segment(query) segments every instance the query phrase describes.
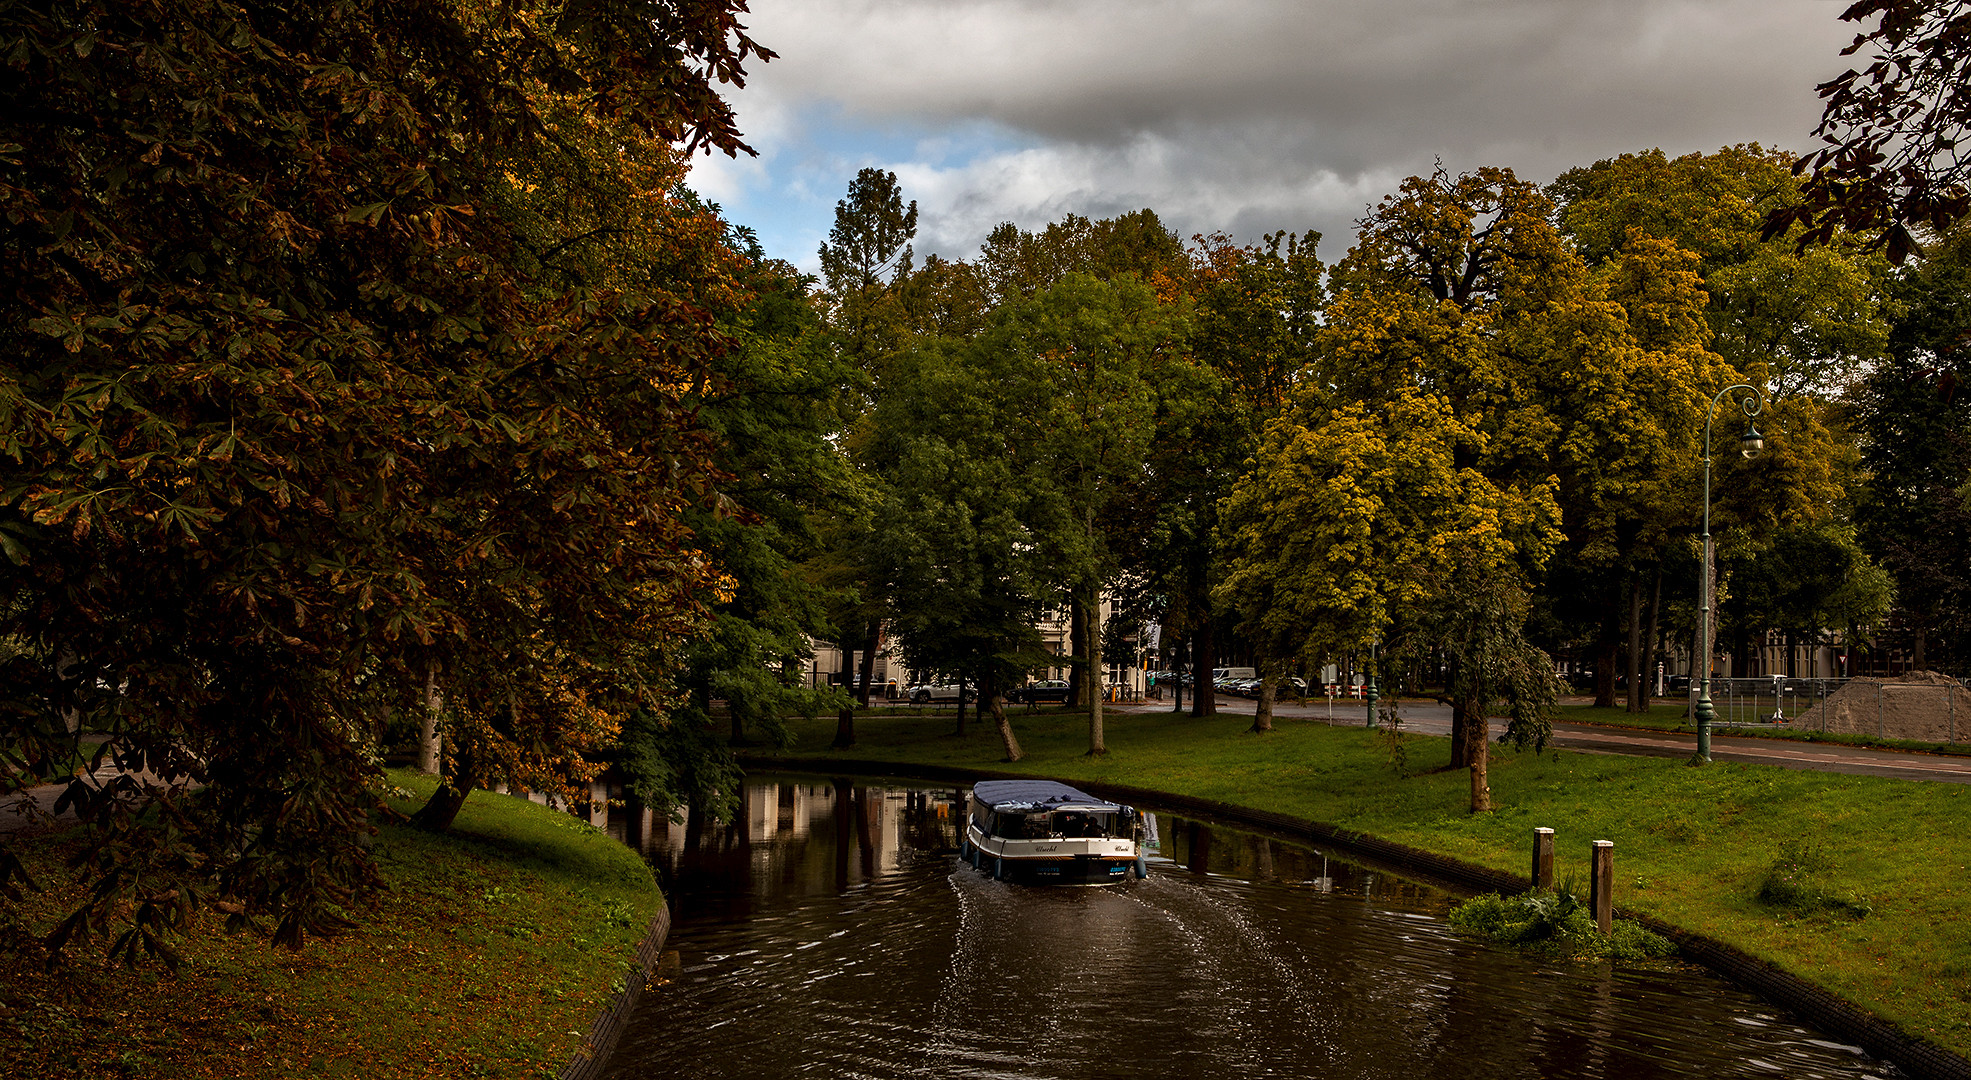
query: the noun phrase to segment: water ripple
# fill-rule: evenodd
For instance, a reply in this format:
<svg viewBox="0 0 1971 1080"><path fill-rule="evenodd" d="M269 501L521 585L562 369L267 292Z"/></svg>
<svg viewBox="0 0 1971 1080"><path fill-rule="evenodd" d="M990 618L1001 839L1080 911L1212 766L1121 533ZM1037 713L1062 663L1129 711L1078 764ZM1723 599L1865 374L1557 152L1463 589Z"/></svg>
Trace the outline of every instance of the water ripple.
<svg viewBox="0 0 1971 1080"><path fill-rule="evenodd" d="M1162 854L1148 879L1097 889L1026 887L994 881L954 858L956 817L945 793L808 784L749 790L748 805L779 810L771 837L707 827L690 839L666 833L646 846L678 898L672 940L681 957L676 980L647 994L607 1071L610 1078L833 1077L1043 1080L1260 1076L1417 1080L1421 1077L1635 1080L1698 1078L1894 1079L1896 1072L1700 970L1679 965L1554 964L1458 936L1443 920L1449 899L1399 879L1288 845L1164 818Z"/></svg>

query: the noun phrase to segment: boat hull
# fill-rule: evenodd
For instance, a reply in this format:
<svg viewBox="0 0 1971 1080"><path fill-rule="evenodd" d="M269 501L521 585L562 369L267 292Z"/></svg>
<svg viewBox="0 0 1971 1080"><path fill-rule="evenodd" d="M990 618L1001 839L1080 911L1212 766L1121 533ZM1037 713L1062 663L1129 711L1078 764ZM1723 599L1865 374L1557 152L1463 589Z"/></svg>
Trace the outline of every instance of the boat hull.
<svg viewBox="0 0 1971 1080"><path fill-rule="evenodd" d="M1076 856L1061 858L1027 858L1002 856L973 847L967 861L996 879L1023 884L1088 886L1108 885L1127 880L1138 861L1134 858L1120 856L1112 857Z"/></svg>
<svg viewBox="0 0 1971 1080"><path fill-rule="evenodd" d="M1047 885L1096 886L1113 884L1127 880L1133 873L1140 878L1145 873L1140 853L1086 854L1040 856L998 851L989 839L983 847L975 838L969 838L962 855L967 862L995 879L1024 884Z"/></svg>

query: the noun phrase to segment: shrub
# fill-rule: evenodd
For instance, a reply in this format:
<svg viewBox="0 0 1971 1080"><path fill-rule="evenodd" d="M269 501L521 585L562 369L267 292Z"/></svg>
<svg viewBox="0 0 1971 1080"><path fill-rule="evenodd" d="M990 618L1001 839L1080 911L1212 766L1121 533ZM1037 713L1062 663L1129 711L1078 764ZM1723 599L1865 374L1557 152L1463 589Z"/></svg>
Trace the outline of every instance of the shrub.
<svg viewBox="0 0 1971 1080"><path fill-rule="evenodd" d="M1667 957L1675 952L1675 944L1631 920L1616 920L1609 936L1600 934L1588 908L1569 881L1552 891L1545 890L1506 897L1493 893L1472 898L1454 908L1449 917L1453 926L1497 941L1552 955L1576 958L1609 958L1638 960Z"/></svg>
<svg viewBox="0 0 1971 1080"><path fill-rule="evenodd" d="M1763 875L1754 898L1763 905L1802 915L1833 913L1859 919L1869 914L1872 909L1867 897L1838 895L1830 886L1836 868L1833 860L1820 845L1808 840L1794 840L1783 845L1779 856Z"/></svg>

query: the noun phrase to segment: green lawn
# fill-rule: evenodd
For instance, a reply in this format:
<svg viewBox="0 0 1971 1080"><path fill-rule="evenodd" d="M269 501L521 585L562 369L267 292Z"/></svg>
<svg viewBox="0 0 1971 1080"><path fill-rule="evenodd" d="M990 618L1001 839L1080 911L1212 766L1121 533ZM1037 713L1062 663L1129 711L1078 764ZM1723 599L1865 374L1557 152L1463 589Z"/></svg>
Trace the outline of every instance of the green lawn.
<svg viewBox="0 0 1971 1080"><path fill-rule="evenodd" d="M1180 793L1300 816L1524 875L1534 827L1554 827L1559 841L1558 875L1585 875L1591 840L1614 840L1618 905L1729 943L1830 989L1962 1055L1971 1055L1971 794L1966 785L1899 781L1721 763L1697 769L1679 761L1573 753L1495 753L1490 773L1495 812L1476 816L1467 813L1468 780L1463 772L1435 771L1448 763L1448 741L1411 735L1395 745L1373 731L1284 718L1269 736L1247 734L1248 716L1198 720L1163 712L1107 715L1107 756L1088 758L1085 712L1012 713L1027 758L1009 767L989 722L970 721L965 737L953 737L951 709L934 715L857 717L858 746L848 752L827 751L834 725L796 723L795 755L1010 769L1065 779L1105 781ZM1869 912L1857 919L1847 907L1811 914L1771 907L1754 898L1768 871L1789 854L1814 867L1816 889Z"/></svg>
<svg viewBox="0 0 1971 1080"><path fill-rule="evenodd" d="M42 974L28 934L44 932L76 894L63 884L60 861L78 838L57 833L33 846L30 862L49 892L0 911L0 1074L27 1077L543 1077L564 1065L619 982L645 929L663 903L648 867L631 851L579 820L515 798L480 791L467 800L453 835L435 836L402 825L383 828L375 849L391 890L370 910L356 912L359 929L331 940L313 940L298 954L271 948L261 936L221 934L212 920L181 941L185 963L175 976L151 964L127 971L104 963L101 945L75 947L56 979ZM431 779L393 770L391 782L424 797Z"/></svg>

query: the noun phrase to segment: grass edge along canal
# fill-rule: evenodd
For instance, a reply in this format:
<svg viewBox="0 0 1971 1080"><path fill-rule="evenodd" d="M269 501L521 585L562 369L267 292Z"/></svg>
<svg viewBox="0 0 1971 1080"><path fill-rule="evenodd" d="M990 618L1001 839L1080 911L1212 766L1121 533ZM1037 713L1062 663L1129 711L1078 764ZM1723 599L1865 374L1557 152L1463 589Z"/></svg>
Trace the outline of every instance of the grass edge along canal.
<svg viewBox="0 0 1971 1080"><path fill-rule="evenodd" d="M357 928L332 939L311 939L299 954L272 947L262 936L225 934L216 913L201 912L199 925L177 941L184 962L175 976L153 961L128 970L106 963L102 941L74 946L63 970L45 974L21 934L46 930L73 897L62 884L60 857L78 837L51 833L31 843L35 876L49 891L13 908L14 925L0 927L0 1073L39 1077L552 1077L567 1063L619 986L644 932L665 903L649 868L636 853L574 816L483 790L467 800L452 833L437 836L405 825L385 826L376 839L377 859L390 887L373 908L354 912ZM390 800L401 810L416 808L435 781L407 770L390 770L388 782L410 795Z"/></svg>
<svg viewBox="0 0 1971 1080"><path fill-rule="evenodd" d="M1109 712L1103 757L1088 756L1086 711L1044 710L1010 714L1026 757L1009 765L991 723L968 720L965 736L956 736L950 708L905 715L858 715L853 749L828 751L834 719L788 721L795 740L784 755L808 762L834 758L994 770L1150 789L1299 817L1518 875L1528 874L1533 829L1557 830L1556 876L1586 882L1591 841L1614 841L1616 906L1729 945L1817 985L1962 1058L1971 1053L1971 786L1821 773L1718 761L1701 769L1676 760L1549 750L1540 754L1494 746L1489 772L1494 811L1469 814L1467 774L1448 769L1448 740L1276 717L1273 733L1252 735L1249 714L1197 719L1164 711Z"/></svg>

